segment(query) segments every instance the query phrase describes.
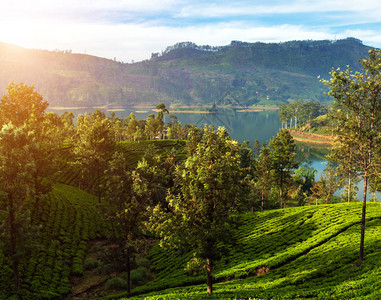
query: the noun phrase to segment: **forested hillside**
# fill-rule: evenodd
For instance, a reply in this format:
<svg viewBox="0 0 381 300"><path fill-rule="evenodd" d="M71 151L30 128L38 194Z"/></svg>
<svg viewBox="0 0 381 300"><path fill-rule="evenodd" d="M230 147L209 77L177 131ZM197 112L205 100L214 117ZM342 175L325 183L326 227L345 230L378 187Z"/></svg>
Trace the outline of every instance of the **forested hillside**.
<svg viewBox="0 0 381 300"><path fill-rule="evenodd" d="M153 53L150 59L136 63L124 63L83 54L74 54L69 51L61 51L29 50L18 47L0 43L0 92L4 93L10 82L23 82L30 85L34 85L37 91L54 106L133 105L142 104L155 104L164 101L167 105L178 103L190 105L210 104L222 98L227 92L231 93L234 102L241 105L264 104L277 104L293 99L328 101L329 99L322 91L326 89L317 76L328 78L331 68L351 66L355 70L360 69L359 58L366 57L369 48L356 39L350 38L344 40L332 41L296 41L281 43L249 43L234 41L229 45L220 47L198 46L190 42L180 43L170 47L161 53Z"/></svg>

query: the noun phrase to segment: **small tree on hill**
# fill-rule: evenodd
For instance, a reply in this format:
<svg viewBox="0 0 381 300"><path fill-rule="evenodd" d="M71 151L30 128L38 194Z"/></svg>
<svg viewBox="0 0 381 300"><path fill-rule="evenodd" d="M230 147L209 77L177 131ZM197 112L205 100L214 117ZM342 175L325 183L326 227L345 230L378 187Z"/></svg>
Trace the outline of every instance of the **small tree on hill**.
<svg viewBox="0 0 381 300"><path fill-rule="evenodd" d="M294 170L298 168L299 164L294 160L296 156L296 146L294 141L288 130L283 129L278 132L277 136L271 139L269 144L270 152L271 152L272 166L275 181L276 181L280 191L279 195L280 205L281 209L284 205L285 195L285 188L287 183L291 180Z"/></svg>
<svg viewBox="0 0 381 300"><path fill-rule="evenodd" d="M135 134L137 130L138 124L138 122L135 115L131 112L128 119L128 124L126 129L128 138L135 141L136 138Z"/></svg>
<svg viewBox="0 0 381 300"><path fill-rule="evenodd" d="M219 256L217 244L223 241L228 242L231 238L230 234L232 227L233 217L243 198L248 192L248 186L242 179L239 154L240 146L238 142L230 139L224 129L220 127L217 131L206 126L201 140L195 148L192 147L184 166L176 169L176 180L174 188L167 197L169 211L165 212L159 205L154 209L152 218L153 228L162 239L162 243L182 249L194 249L194 256L204 262L207 278L207 293L212 294L213 268L214 260Z"/></svg>
<svg viewBox="0 0 381 300"><path fill-rule="evenodd" d="M42 120L46 109L48 104L43 98L40 94L35 91L33 86L28 86L22 83L18 84L13 83L8 86L7 90L7 94L2 97L0 101L0 120L2 124L6 124L11 121L14 126L21 126L30 119L32 115L38 122Z"/></svg>

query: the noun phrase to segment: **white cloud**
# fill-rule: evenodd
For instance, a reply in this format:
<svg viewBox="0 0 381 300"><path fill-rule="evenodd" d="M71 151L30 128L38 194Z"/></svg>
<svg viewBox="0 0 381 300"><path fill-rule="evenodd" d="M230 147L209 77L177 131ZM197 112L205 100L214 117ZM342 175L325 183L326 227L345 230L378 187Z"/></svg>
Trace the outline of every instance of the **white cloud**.
<svg viewBox="0 0 381 300"><path fill-rule="evenodd" d="M189 5L185 5L179 12L178 17L190 17L194 16L213 17L222 17L231 16L271 14L277 15L278 14L312 13L343 12L354 12L358 13L365 12L369 13L370 12L375 15L381 11L381 2L377 1L371 1L363 2L355 0L338 0L334 1L330 0L313 1L307 0L296 0L294 1L278 1L275 3L271 2L258 4L258 1L246 1L243 3L240 1L226 1L219 3L211 2L195 3L189 2Z"/></svg>
<svg viewBox="0 0 381 300"><path fill-rule="evenodd" d="M362 39L366 43L370 43L374 46L381 47L381 36L376 29L360 27L356 29L357 24L381 21L381 1L368 1L361 3L357 0L324 0L312 2L303 0L266 2L271 4L258 4L259 1L199 1L163 0L159 1L143 0L138 1L134 0L41 0L19 1L18 0L0 3L0 41L12 43L29 48L72 50L82 53L86 50L89 54L125 61L149 59L152 52L159 52L168 46L180 41L191 41L198 44L225 45L234 40L253 42L259 41L274 42L305 39L330 39L351 36ZM304 25L292 25L282 21L282 17L291 14L315 14L325 20L324 24L317 23L312 26ZM345 28L346 25L352 25L350 30Z"/></svg>

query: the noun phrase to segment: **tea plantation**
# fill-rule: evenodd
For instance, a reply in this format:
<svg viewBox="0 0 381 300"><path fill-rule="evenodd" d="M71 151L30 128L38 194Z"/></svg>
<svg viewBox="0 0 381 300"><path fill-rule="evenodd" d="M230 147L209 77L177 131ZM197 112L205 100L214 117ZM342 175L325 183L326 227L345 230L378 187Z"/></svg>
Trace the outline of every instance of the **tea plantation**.
<svg viewBox="0 0 381 300"><path fill-rule="evenodd" d="M20 290L16 299L60 299L71 292L70 276L81 276L84 272L83 265L86 254L88 241L105 235L107 226L97 209L91 195L76 188L61 184L56 184L50 193L44 196L40 201L39 224L39 233L35 242L35 249L30 254L24 253L19 265L20 283ZM11 290L12 273L0 248L0 299L7 299ZM29 199L31 208L35 207L34 199Z"/></svg>
<svg viewBox="0 0 381 300"><path fill-rule="evenodd" d="M164 251L156 244L148 254L152 262L150 269L158 275L152 282L134 289L129 299L285 299L315 298L320 299L381 299L381 206L376 203L368 203L365 248L365 259L360 266L358 262L358 253L360 234L361 203L339 204L300 207L245 214L240 217L241 225L235 229L235 245L224 251L222 259L216 263L214 275L215 279L214 292L211 296L206 294L205 276L202 270L199 274L191 276L185 268L191 254L180 254ZM128 295L120 294L106 299L120 299Z"/></svg>

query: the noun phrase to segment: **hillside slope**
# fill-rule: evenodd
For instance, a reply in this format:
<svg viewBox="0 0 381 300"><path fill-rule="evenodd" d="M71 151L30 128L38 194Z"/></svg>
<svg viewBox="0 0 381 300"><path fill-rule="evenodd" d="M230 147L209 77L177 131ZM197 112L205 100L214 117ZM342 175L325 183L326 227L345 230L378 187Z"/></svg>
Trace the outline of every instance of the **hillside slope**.
<svg viewBox="0 0 381 300"><path fill-rule="evenodd" d="M337 41L297 41L282 43L255 43L233 42L229 45L220 47L198 46L192 43L180 43L166 49L161 55L153 54L151 59L139 63L127 64L88 55L59 51L29 50L14 46L0 43L0 94L4 93L10 82L22 82L35 86L37 91L54 106L134 105L138 104L177 103L192 105L210 104L222 98L229 91L232 97L226 102L243 105L278 103L290 99L306 99L324 101L329 100L323 93L324 88L316 76L326 77L333 66L345 68L348 64L355 70L359 69L359 58L366 57L369 48L356 39L350 38Z"/></svg>
<svg viewBox="0 0 381 300"><path fill-rule="evenodd" d="M73 187L57 183L53 188L51 192L43 196L39 203L40 208L38 224L40 228L39 234L33 242L33 251L23 252L19 262L20 289L17 293L18 297L11 299L62 299L72 291L72 285L70 281L73 277L84 275L84 261L89 241L106 236L107 226L96 207L96 202L90 194ZM12 288L12 270L9 265L9 260L4 256L0 247L0 299L9 299ZM28 205L35 214L35 200L29 199Z"/></svg>
<svg viewBox="0 0 381 300"><path fill-rule="evenodd" d="M376 203L368 203L368 210L365 246L366 257L361 266L357 265L360 234L361 203L310 206L268 211L262 213L246 214L241 217L241 225L235 230L236 245L229 248L220 261L215 266L215 278L218 283L214 285L215 290L212 296L206 294L205 275L190 276L184 268L192 253L178 255L161 250L157 245L149 254L152 261L151 269L158 274L156 279L147 285L136 288L133 292L137 299L177 299L181 298L194 299L248 299L249 297L257 299L291 299L310 298L333 299L378 299L381 295L381 237L380 233L381 219L381 207ZM120 299L124 295L117 295L107 299Z"/></svg>

